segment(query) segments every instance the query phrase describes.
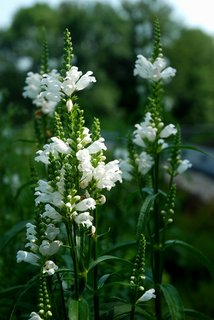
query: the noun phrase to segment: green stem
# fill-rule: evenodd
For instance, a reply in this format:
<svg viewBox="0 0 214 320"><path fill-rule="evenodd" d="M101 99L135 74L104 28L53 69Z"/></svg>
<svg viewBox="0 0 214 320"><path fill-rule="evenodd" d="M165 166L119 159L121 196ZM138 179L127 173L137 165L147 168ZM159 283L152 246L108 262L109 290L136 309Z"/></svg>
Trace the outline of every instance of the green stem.
<svg viewBox="0 0 214 320"><path fill-rule="evenodd" d="M76 237L75 226L73 225L74 234L73 235L75 237L72 237L72 231L71 230L67 223L66 225L66 229L67 231L68 241L69 243L71 256L73 261L74 273L74 285L75 287L74 292L75 300L78 301L79 299L79 281L78 262L76 246Z"/></svg>
<svg viewBox="0 0 214 320"><path fill-rule="evenodd" d="M161 252L162 244L162 236L160 231L161 227L161 218L159 204L159 199L158 196L155 200L154 205L154 234L153 255L153 261L152 265L153 269L153 275L154 283L156 294L155 305L155 309L156 319L161 320L161 312L162 314L161 306L160 285L162 281L162 256ZM157 194L159 189L159 155L156 155L155 163L154 167L153 176L153 180L154 194Z"/></svg>
<svg viewBox="0 0 214 320"><path fill-rule="evenodd" d="M98 266L96 265L93 270L93 292L94 310L94 320L99 320L99 299L97 282L98 276ZM95 234L93 240L94 240L93 245L93 260L96 260L97 258L97 237ZM97 231L97 210L95 210L94 213L94 225Z"/></svg>
<svg viewBox="0 0 214 320"><path fill-rule="evenodd" d="M66 320L67 318L67 316L65 304L64 296L62 284L59 274L58 272L57 274L57 278L59 285L60 289L61 301L62 308L63 318L64 319Z"/></svg>
<svg viewBox="0 0 214 320"><path fill-rule="evenodd" d="M133 299L131 308L130 319L130 320L134 320L135 319L135 315L136 303L137 293L138 289L136 287L134 288Z"/></svg>

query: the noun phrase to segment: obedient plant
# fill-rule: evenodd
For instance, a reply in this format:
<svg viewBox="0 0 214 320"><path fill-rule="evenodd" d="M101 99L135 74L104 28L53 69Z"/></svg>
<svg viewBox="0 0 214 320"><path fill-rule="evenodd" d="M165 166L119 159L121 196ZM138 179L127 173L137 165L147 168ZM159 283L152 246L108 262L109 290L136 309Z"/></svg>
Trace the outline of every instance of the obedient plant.
<svg viewBox="0 0 214 320"><path fill-rule="evenodd" d="M71 320L106 319L150 319L159 320L170 319L181 320L185 319L184 309L176 289L170 284L163 283L164 259L168 247L177 243L166 239L167 228L174 220L176 200L176 190L175 177L185 172L192 164L186 159L182 159L180 131L179 126L165 121L164 114L163 86L175 76L176 70L167 65L167 61L164 57L161 49L159 23L155 19L154 28L154 47L151 59L138 54L134 69L134 75L149 81L151 89L141 122L136 125L128 139L127 149L120 152L120 160L106 161L105 153L107 149L103 136L102 138L99 120L95 118L90 130L85 124L84 113L78 104L76 94L97 81L91 70L84 74L72 65L73 52L69 30L65 30L64 63L61 70L49 70L47 47L44 43L44 51L40 73L28 73L24 90L24 96L31 99L36 108L35 115L35 122L38 150L35 155L35 163L43 168L36 174L33 168L35 204L35 212L34 221L26 224L26 249L17 251L17 262L26 262L32 265L38 273L38 303L29 315L29 320L67 319ZM106 191L110 191L118 182L122 183L122 179L128 183L137 183L142 205L136 227L136 250L133 261L114 256L97 254L97 246L100 236L97 215L100 214L99 208L106 203ZM119 282L112 281L109 285L123 287L123 297L106 297L102 307L100 301L99 290L114 272L99 276L99 264L108 260L121 261L129 266L129 278ZM185 247L185 243L180 241L179 244Z"/></svg>
<svg viewBox="0 0 214 320"><path fill-rule="evenodd" d="M98 119L95 119L91 131L85 125L83 112L75 101L74 92L82 90L96 80L91 71L83 75L76 66L71 66L72 50L69 32L65 31L65 69L61 73L56 70L41 74L34 74L30 72L27 77L23 96L31 98L41 116L54 117L54 132L42 149L36 152L35 160L45 166L45 176L36 183L35 192L35 222L26 224L26 250L20 250L17 254L17 262L23 261L37 266L40 274L39 308L38 313L32 312L29 319L49 319L54 317L48 296L46 276L53 276L56 272L60 274L59 283L61 290L64 285L66 289L63 295L64 313L61 317L67 318L70 311L73 315L70 319L76 319L75 310L66 311L69 298L71 307L73 301L79 301L87 284L87 271L91 260L96 260L97 220L97 208L107 202L103 190L111 190L115 185L117 181L121 182L121 173L118 160L107 162L104 153L107 149L104 140L100 134L100 125ZM66 284L66 272L62 270L66 266L62 256L69 252L72 267L67 271L72 274ZM94 277L94 286L96 290L96 279ZM67 294L69 284L71 288L69 294ZM94 269L96 278L96 266Z"/></svg>
<svg viewBox="0 0 214 320"><path fill-rule="evenodd" d="M139 248L142 246L142 235L144 235L143 242L147 243L148 249L142 253L137 253L138 260L142 259L150 262L148 267L151 272L153 288L149 290L141 296L142 292L140 292L141 284L146 278L145 269L142 275L132 276L131 283L135 288L132 303L130 319L135 319L136 315L136 307L139 301L144 301L148 298L154 298L154 313L156 319L164 319L164 311L162 307L163 295L168 297L168 293L173 296L178 294L173 286L162 284L162 280L164 268L165 235L169 224L173 222L175 209L176 187L174 180L176 176L183 173L193 165L187 160L181 158L181 149L180 132L179 127L173 124L166 124L164 118L164 111L163 88L164 84L172 79L176 73L175 69L167 65L166 60L163 55L160 40L159 22L156 20L154 24L154 49L151 59L148 59L142 55L138 55L134 69L134 75L147 80L151 88L145 109L142 123L136 124L132 135L129 136L128 151L117 150L117 154L122 155L120 159L120 166L123 175L123 179L129 181L137 181L143 204L139 216L137 224L137 243ZM175 306L175 310L170 315L170 319L182 319L177 311ZM171 309L170 301L166 301Z"/></svg>

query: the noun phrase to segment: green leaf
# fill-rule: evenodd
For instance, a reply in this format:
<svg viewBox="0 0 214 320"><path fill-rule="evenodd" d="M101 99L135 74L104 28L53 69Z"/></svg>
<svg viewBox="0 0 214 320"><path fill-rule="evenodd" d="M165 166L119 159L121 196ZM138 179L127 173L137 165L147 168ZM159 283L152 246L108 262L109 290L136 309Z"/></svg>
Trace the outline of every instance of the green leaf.
<svg viewBox="0 0 214 320"><path fill-rule="evenodd" d="M89 320L89 309L88 305L86 301L82 299L78 301L70 299L72 300L69 301L68 310L68 319L71 320Z"/></svg>
<svg viewBox="0 0 214 320"><path fill-rule="evenodd" d="M148 216L151 208L154 202L154 201L158 194L154 194L156 195L148 195L145 199L141 208L138 220L137 227L137 229L136 234L138 241L141 234L141 233L145 233L146 228L147 226L148 220Z"/></svg>
<svg viewBox="0 0 214 320"><path fill-rule="evenodd" d="M127 303L115 303L113 308L114 309L110 310L108 317L107 315L107 319L112 320L128 319L127 317L130 315L131 311L131 304ZM135 310L135 314L141 316L141 319L148 320L154 320L154 317L151 315L144 309L138 306L136 306Z"/></svg>
<svg viewBox="0 0 214 320"><path fill-rule="evenodd" d="M191 245L183 241L179 240L168 240L165 242L165 246L163 250L164 251L168 249L173 246L177 245L182 247L186 249L200 259L201 262L206 266L213 278L214 278L214 266L213 264L202 252Z"/></svg>
<svg viewBox="0 0 214 320"><path fill-rule="evenodd" d="M176 145L171 145L166 148L164 149L176 148L174 147L181 149L186 149L195 151L203 154L209 157L213 158L213 155L197 147L190 145L180 145L174 146Z"/></svg>
<svg viewBox="0 0 214 320"><path fill-rule="evenodd" d="M132 245L136 246L136 241L134 240L130 241L128 241L124 243L118 244L114 246L106 251L105 250L105 254L108 254L112 252L120 250L124 248L126 248L130 246L134 246Z"/></svg>
<svg viewBox="0 0 214 320"><path fill-rule="evenodd" d="M164 284L160 285L161 290L164 296L164 298L168 306L169 312L172 320L176 319L177 320L185 320L185 316L184 309L181 299L175 287L170 284Z"/></svg>
<svg viewBox="0 0 214 320"><path fill-rule="evenodd" d="M100 278L98 281L98 289L101 289L104 285L108 279L109 279L112 274L106 274L101 277Z"/></svg>
<svg viewBox="0 0 214 320"><path fill-rule="evenodd" d="M37 283L39 278L39 274L35 276L28 281L25 285L21 286L21 290L16 294L15 299L15 304L14 304L12 309L11 312L9 320L12 320L13 319L13 315L17 305L18 305L19 302L21 298L31 287ZM14 287L10 288L13 289L13 288Z"/></svg>
<svg viewBox="0 0 214 320"><path fill-rule="evenodd" d="M89 270L93 269L95 266L102 262L110 260L114 260L119 261L123 263L127 264L132 267L133 265L132 263L127 260L114 256L110 255L104 255L99 257L95 260L91 262L89 266Z"/></svg>
<svg viewBox="0 0 214 320"><path fill-rule="evenodd" d="M0 239L0 253L8 243L20 232L24 229L25 229L26 223L29 221L22 221L18 223L3 235Z"/></svg>
<svg viewBox="0 0 214 320"><path fill-rule="evenodd" d="M200 320L213 320L210 317L204 314L202 314L202 313L192 309L184 309L186 315L190 316L191 317L195 320L197 319Z"/></svg>

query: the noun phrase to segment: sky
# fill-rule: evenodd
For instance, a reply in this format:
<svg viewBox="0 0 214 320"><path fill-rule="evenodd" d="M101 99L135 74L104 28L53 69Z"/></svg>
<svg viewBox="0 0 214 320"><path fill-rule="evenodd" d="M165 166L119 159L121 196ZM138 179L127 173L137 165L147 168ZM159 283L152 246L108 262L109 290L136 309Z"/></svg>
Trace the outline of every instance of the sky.
<svg viewBox="0 0 214 320"><path fill-rule="evenodd" d="M165 0L165 2L171 6L173 10L173 15L179 22L179 20L185 25L191 27L195 27L200 28L204 31L214 36L214 22L213 1L211 0L195 1L197 0ZM0 7L0 28L4 28L8 27L11 21L14 14L19 8L23 7L27 7L39 2L44 2L54 6L57 6L60 2L60 0L5 0L1 0ZM111 3L116 6L121 0L98 0L101 2L106 2ZM78 0L78 2L83 2L85 1L92 2L95 0Z"/></svg>

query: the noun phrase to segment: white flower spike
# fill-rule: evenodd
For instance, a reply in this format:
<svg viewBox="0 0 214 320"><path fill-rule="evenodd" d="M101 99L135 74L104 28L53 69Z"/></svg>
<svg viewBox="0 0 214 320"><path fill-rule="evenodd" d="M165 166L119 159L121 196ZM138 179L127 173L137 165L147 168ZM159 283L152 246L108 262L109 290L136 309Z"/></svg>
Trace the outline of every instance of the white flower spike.
<svg viewBox="0 0 214 320"><path fill-rule="evenodd" d="M159 57L152 63L148 60L142 55L138 55L137 58L135 65L134 72L134 76L138 75L142 78L152 81L156 82L162 79L163 80L169 80L170 78L175 76L176 71L175 69L170 67L166 67L166 61L163 57Z"/></svg>

